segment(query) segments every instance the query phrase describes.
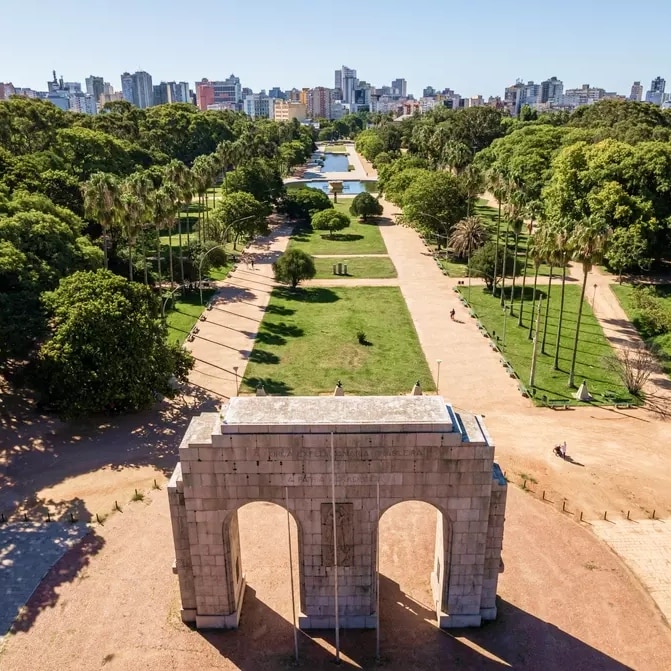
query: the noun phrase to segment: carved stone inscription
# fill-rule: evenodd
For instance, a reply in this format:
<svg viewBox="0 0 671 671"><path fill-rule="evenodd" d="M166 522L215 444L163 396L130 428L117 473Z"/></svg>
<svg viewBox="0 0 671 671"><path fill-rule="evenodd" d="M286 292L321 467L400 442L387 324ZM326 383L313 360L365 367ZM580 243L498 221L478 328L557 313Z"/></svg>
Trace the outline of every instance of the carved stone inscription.
<svg viewBox="0 0 671 671"><path fill-rule="evenodd" d="M339 566L352 566L354 563L353 503L336 503L336 522L337 556ZM321 503L322 566L334 566L333 517L333 508L332 503Z"/></svg>
<svg viewBox="0 0 671 671"><path fill-rule="evenodd" d="M424 447L413 447L409 448L388 448L381 453L377 450L362 448L335 448L334 453L335 460L377 460L381 458L428 458L430 454L430 448ZM331 448L274 448L269 451L268 459L294 459L298 460L317 459L331 459Z"/></svg>

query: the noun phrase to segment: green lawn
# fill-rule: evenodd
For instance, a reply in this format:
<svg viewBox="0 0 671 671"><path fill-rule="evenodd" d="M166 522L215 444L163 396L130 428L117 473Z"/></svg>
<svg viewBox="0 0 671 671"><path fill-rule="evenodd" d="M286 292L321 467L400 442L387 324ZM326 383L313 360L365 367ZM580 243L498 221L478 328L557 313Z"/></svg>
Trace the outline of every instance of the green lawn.
<svg viewBox="0 0 671 671"><path fill-rule="evenodd" d="M166 307L166 320L168 328L168 338L169 342L173 342L182 343L198 319L209 299L216 292L211 289L209 290L203 290L203 307L200 303L200 292L196 291L190 292L182 296L177 295L177 300L172 308ZM168 306L170 306L170 301L168 301Z"/></svg>
<svg viewBox="0 0 671 671"><path fill-rule="evenodd" d="M610 286L628 317L636 327L640 316L640 313L633 304L632 299L632 294L635 288L631 285L625 284L620 285L612 284ZM651 338L649 341L659 348L661 352L660 362L664 371L667 375L671 376L671 332ZM670 312L671 310L671 285L659 285L655 287L658 295L664 298L664 302Z"/></svg>
<svg viewBox="0 0 671 671"><path fill-rule="evenodd" d="M579 286L567 286L559 352L559 370L553 370L555 346L559 320L560 286L555 283L552 289L547 325L545 354L541 348L547 304L547 286L540 287L536 297L543 296L543 310L540 331L535 382L537 401L544 394L551 399L566 399L578 404L567 385L573 346L580 291ZM529 378L533 346L532 340L528 338L532 306L530 300L525 300L523 312L523 327L517 326L521 292L517 286L513 314L507 317L505 345L503 350L504 315L498 298L494 298L480 287L472 287L471 305L479 320L494 338L498 337L503 356L509 361L525 386L529 386ZM576 385L584 379L596 402L602 402L602 392L613 390L623 400L633 401L616 375L604 366L604 357L614 354L590 308L585 300L583 309L575 376ZM525 291L526 299L531 299L532 289L527 287Z"/></svg>
<svg viewBox="0 0 671 671"><path fill-rule="evenodd" d="M394 278L397 276L396 270L393 263L389 257L381 257L377 258L369 257L352 257L348 258L315 258L315 264L317 272L315 279L337 279L342 277L351 278L373 278L377 279ZM333 275L333 265L339 262L347 265L347 276Z"/></svg>
<svg viewBox="0 0 671 671"><path fill-rule="evenodd" d="M323 153L334 153L343 154L347 153L347 149L345 145L339 144L335 144L331 145L325 145L323 149Z"/></svg>
<svg viewBox="0 0 671 671"><path fill-rule="evenodd" d="M290 246L299 248L310 254L386 254L387 251L375 218L368 223L360 223L357 218L348 214L351 201L339 202L334 206L337 210L350 216L350 226L330 237L327 231L320 231L302 230L292 237Z"/></svg>
<svg viewBox="0 0 671 671"><path fill-rule="evenodd" d="M471 214L480 217L486 225L490 232L491 239L495 239L498 217L498 208L490 207L485 200L479 199ZM440 258L440 267L451 277L467 277L467 265L465 260ZM519 236L518 247L518 258L517 265L519 272L523 274L524 268L524 260L529 238L526 226ZM502 217L499 233L499 239L501 244L505 243L506 220ZM508 237L508 253L512 256L514 252L514 236L509 232ZM531 259L527 259L527 275L532 278L535 271L534 265ZM539 276L549 276L550 270L546 264L542 264L539 268ZM560 269L554 269L553 274L561 273ZM446 250L442 249L440 253L444 257ZM433 250L437 250L436 245L431 245Z"/></svg>
<svg viewBox="0 0 671 671"><path fill-rule="evenodd" d="M346 394L377 395L393 395L410 392L415 381L420 380L425 391L435 390L429 369L404 300L397 287L311 288L294 291L282 288L274 291L256 339L243 382L243 389L251 393L262 383L268 393L284 395L316 395L332 393L337 381L341 379ZM367 344L358 344L357 331L365 332Z"/></svg>

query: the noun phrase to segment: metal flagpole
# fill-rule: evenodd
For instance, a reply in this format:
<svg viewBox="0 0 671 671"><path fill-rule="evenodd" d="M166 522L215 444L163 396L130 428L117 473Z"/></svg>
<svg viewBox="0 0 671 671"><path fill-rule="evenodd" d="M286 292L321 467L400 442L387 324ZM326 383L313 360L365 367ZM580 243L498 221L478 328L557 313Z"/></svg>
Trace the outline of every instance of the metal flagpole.
<svg viewBox="0 0 671 671"><path fill-rule="evenodd" d="M376 560L376 612L377 616L376 635L376 660L380 660L380 576L379 570L380 566L380 486L378 481L377 486L377 537Z"/></svg>
<svg viewBox="0 0 671 671"><path fill-rule="evenodd" d="M335 634L336 662L340 664L339 628L339 607L338 584L338 570L337 539L336 507L335 496L335 475L334 442L334 435L332 431L331 436L331 467L332 481L331 485L332 495L333 535L334 567L334 582L335 604Z"/></svg>
<svg viewBox="0 0 671 671"><path fill-rule="evenodd" d="M294 638L295 659L297 664L299 660L298 643L298 636L296 622L295 595L294 587L293 568L292 553L291 534L290 521L289 504L288 487L285 487L285 502L287 513L287 521L288 537L289 553L290 575L291 594L292 604L292 619Z"/></svg>

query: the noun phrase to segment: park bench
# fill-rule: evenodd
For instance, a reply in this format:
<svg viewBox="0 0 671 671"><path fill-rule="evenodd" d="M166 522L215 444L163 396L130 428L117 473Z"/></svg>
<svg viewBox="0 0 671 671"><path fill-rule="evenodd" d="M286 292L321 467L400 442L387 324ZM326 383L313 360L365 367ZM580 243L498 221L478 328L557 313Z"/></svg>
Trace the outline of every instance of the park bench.
<svg viewBox="0 0 671 671"><path fill-rule="evenodd" d="M550 399L545 395L543 395L541 404L554 410L568 410L569 406L569 401L562 399Z"/></svg>

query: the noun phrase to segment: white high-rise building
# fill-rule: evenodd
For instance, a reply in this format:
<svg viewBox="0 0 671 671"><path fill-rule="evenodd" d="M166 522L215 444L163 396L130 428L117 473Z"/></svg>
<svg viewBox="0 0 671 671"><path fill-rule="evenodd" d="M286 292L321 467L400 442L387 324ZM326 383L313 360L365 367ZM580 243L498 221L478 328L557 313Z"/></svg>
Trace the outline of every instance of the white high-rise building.
<svg viewBox="0 0 671 671"><path fill-rule="evenodd" d="M342 100L347 103L354 103L355 93L358 83L356 70L348 68L349 67L343 65L341 69L340 84L340 89L342 93Z"/></svg>

